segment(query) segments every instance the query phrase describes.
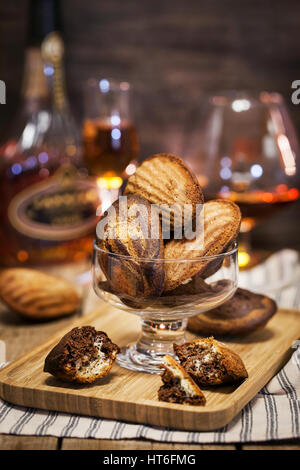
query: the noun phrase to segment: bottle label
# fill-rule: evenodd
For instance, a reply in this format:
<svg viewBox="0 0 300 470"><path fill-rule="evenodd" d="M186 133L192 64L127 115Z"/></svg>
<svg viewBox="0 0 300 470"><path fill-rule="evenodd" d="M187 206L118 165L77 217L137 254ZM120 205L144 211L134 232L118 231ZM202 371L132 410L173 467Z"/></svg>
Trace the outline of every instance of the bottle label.
<svg viewBox="0 0 300 470"><path fill-rule="evenodd" d="M88 234L94 229L97 223L96 209L99 202L99 197L97 188L94 182L86 178L81 178L74 175L78 172L74 169L70 168L61 168L51 177L44 181L33 185L18 193L11 201L8 208L8 216L11 223L17 231L31 238L52 241L65 241L75 239Z"/></svg>

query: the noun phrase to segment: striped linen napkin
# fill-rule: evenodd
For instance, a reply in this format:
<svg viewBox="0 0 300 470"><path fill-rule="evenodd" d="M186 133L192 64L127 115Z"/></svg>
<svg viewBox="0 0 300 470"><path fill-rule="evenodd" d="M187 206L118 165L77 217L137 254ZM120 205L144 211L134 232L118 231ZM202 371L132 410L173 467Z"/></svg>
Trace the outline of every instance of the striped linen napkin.
<svg viewBox="0 0 300 470"><path fill-rule="evenodd" d="M0 433L23 435L47 435L59 437L66 437L112 439L133 439L142 438L165 442L202 443L219 443L252 442L300 437L300 348L296 349L300 342L297 342L292 346L295 350L290 360L281 371L277 374L227 426L213 432L190 432L158 427L76 415L19 407L0 400ZM268 283L268 295L272 296L281 307L300 309L300 291L298 254L291 250L282 250L268 259L265 263L248 272L241 272L240 277L240 286L259 291L259 286ZM279 286L279 280L278 272L284 273L285 285ZM5 357L0 357L0 363L5 361ZM91 308L93 300L87 303Z"/></svg>

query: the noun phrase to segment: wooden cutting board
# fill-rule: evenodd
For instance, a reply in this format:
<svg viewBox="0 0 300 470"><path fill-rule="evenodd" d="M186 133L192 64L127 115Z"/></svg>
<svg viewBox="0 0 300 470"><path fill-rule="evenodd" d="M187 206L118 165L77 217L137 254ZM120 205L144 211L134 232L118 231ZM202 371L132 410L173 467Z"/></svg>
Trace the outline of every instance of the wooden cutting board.
<svg viewBox="0 0 300 470"><path fill-rule="evenodd" d="M62 331L57 335L32 350L0 371L0 395L3 399L18 405L128 421L187 430L214 430L228 424L237 414L286 362L292 353L291 345L300 337L300 312L289 310L279 310L266 327L244 338L227 341L228 345L242 357L250 377L238 386L227 386L204 392L208 402L205 407L165 403L157 400L157 391L162 381L158 375L134 372L121 368L116 363L108 376L90 385L71 385L57 380L43 371L43 364L46 355L66 331ZM103 305L96 311L74 322L74 326L93 324L97 329L106 331L113 341L122 346L136 339L139 329L139 317ZM188 334L189 339L194 336Z"/></svg>

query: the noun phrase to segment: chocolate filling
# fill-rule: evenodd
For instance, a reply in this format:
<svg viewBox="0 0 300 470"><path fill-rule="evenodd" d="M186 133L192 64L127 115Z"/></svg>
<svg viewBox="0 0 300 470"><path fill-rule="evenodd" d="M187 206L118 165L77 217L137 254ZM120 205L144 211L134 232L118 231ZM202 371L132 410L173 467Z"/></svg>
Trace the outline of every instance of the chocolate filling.
<svg viewBox="0 0 300 470"><path fill-rule="evenodd" d="M161 377L164 383L158 391L158 397L160 401L164 401L172 403L180 403L180 404L184 403L194 405L199 405L204 404L205 400L202 396L187 396L186 392L183 389L180 384L180 379L172 374L169 370L165 369L165 370Z"/></svg>
<svg viewBox="0 0 300 470"><path fill-rule="evenodd" d="M56 375L59 371L73 377L80 371L87 367L100 356L99 354L107 360L109 360L113 357L115 352L119 350L118 346L111 342L105 332L97 331L94 327L88 326L84 326L80 328L74 328L64 336L48 355L45 360L44 371Z"/></svg>
<svg viewBox="0 0 300 470"><path fill-rule="evenodd" d="M174 346L176 354L177 354L183 367L196 383L203 385L209 385L223 382L223 381L227 374L226 368L222 365L221 356L216 350L213 345L187 343L187 344L178 348Z"/></svg>

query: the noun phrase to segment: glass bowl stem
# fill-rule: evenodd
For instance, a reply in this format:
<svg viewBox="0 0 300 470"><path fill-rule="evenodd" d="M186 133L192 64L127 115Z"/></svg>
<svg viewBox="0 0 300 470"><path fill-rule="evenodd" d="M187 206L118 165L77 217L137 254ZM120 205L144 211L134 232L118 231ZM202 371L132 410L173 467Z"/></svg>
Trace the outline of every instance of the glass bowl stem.
<svg viewBox="0 0 300 470"><path fill-rule="evenodd" d="M174 355L173 347L173 343L182 344L185 342L185 334L187 323L187 319L155 319L144 316L141 319L141 334L136 344L123 348L118 356L117 361L121 366L134 370L145 371L145 365L147 365L147 372L152 373L162 372L159 366L163 361L163 357L167 354Z"/></svg>

